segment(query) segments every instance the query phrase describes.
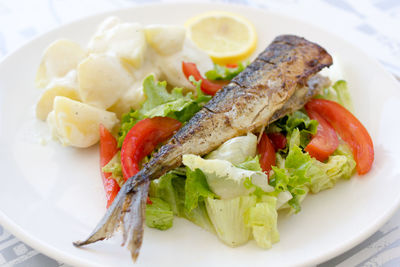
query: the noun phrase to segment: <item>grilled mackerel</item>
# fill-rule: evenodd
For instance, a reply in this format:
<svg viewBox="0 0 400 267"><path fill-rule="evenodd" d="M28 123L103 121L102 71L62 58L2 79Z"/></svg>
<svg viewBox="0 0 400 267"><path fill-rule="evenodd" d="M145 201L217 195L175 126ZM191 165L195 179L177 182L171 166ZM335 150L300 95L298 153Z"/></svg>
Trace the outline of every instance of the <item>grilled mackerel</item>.
<svg viewBox="0 0 400 267"><path fill-rule="evenodd" d="M204 155L213 150L226 141L234 137L261 129L271 122L302 107L318 90L325 81L320 77L315 75L323 68L332 65L332 58L322 47L303 38L292 35L277 36L273 41L247 68L222 89L182 128L178 131L140 171L126 182L103 218L95 229L85 241L74 242L75 247L92 243L110 237L122 223L123 243L130 250L132 259L136 260L142 243L144 215L150 180L159 178L168 171L181 165L182 155L189 154Z"/></svg>

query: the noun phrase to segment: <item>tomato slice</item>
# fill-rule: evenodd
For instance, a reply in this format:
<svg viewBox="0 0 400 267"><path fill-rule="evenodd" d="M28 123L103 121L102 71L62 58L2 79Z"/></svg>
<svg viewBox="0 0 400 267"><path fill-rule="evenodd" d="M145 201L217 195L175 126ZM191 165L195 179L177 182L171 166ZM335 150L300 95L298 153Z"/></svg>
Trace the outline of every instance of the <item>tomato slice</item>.
<svg viewBox="0 0 400 267"><path fill-rule="evenodd" d="M216 92L229 83L229 81L213 82L210 81L204 78L200 73L195 63L186 62L182 62L182 70L185 76L189 81L189 76L193 76L196 81L202 80L201 86L201 90L206 94L211 95L215 95Z"/></svg>
<svg viewBox="0 0 400 267"><path fill-rule="evenodd" d="M286 147L287 141L286 136L281 133L277 132L275 133L268 133L268 136L274 147L276 151L280 149L282 149Z"/></svg>
<svg viewBox="0 0 400 267"><path fill-rule="evenodd" d="M153 151L158 144L166 140L172 136L174 132L180 128L182 124L177 120L167 117L155 117L153 118L147 118L140 121L133 126L127 134L121 148L121 164L123 175L125 181L136 174L139 170L142 159Z"/></svg>
<svg viewBox="0 0 400 267"><path fill-rule="evenodd" d="M335 102L323 99L313 99L306 104L306 109L317 112L320 115L333 127L343 140L349 144L352 150L354 158L357 164L357 170L358 174L365 174L371 169L374 158L374 149L372 140L367 130L355 116L341 105Z"/></svg>
<svg viewBox="0 0 400 267"><path fill-rule="evenodd" d="M236 63L229 63L225 65L227 68L237 68L238 66L238 64Z"/></svg>
<svg viewBox="0 0 400 267"><path fill-rule="evenodd" d="M260 141L257 146L259 154L261 154L260 161L260 165L263 171L267 174L272 170L272 166L276 166L276 158L275 151L274 147L267 134L263 133Z"/></svg>
<svg viewBox="0 0 400 267"><path fill-rule="evenodd" d="M318 125L316 134L312 138L309 144L305 147L305 151L306 151L313 157L320 161L325 161L337 148L339 144L339 140L335 131L329 123L320 115L316 112L312 110L307 106L306 110L310 118L318 121Z"/></svg>
<svg viewBox="0 0 400 267"><path fill-rule="evenodd" d="M120 189L119 185L114 179L110 178L111 173L106 173L101 170L115 155L118 151L117 141L107 129L100 123L99 129L100 135L100 167L102 178L103 183L106 194L107 204L107 208L109 207L118 193Z"/></svg>

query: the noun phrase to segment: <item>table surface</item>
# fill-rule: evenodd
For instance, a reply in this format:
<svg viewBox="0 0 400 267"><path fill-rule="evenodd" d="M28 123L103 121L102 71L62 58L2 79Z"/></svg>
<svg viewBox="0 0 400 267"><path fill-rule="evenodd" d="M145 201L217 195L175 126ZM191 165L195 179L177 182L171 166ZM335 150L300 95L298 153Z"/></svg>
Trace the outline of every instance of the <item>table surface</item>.
<svg viewBox="0 0 400 267"><path fill-rule="evenodd" d="M248 5L275 11L313 23L317 21L320 27L337 34L359 47L374 57L388 70L400 80L400 0L368 0L364 1L350 0L234 0L220 0L216 2L227 2ZM24 0L0 0L0 60L5 56L27 41L41 34L68 22L97 13L152 2L172 2L168 0L84 0L38 0L34 1ZM384 226L365 241L341 255L318 266L400 266L400 209ZM0 266L36 266L44 267L67 266L62 263L48 257L33 249L19 240L9 233L0 225Z"/></svg>

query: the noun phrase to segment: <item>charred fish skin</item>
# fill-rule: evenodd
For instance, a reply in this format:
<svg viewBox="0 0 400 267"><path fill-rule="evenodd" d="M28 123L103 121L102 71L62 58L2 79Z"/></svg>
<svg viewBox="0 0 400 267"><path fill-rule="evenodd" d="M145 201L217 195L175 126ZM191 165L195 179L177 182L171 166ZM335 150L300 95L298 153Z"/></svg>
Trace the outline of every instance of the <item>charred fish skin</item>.
<svg viewBox="0 0 400 267"><path fill-rule="evenodd" d="M158 178L168 171L181 165L183 154L196 154L201 156L213 150L227 140L239 135L247 133L266 125L273 117L275 113L283 108L285 112L291 108L283 106L289 101L297 89L304 87L309 79L323 68L332 65L332 58L322 47L303 38L292 35L282 35L275 38L271 44L241 73L222 89L182 128L174 135L166 145L162 146L157 154L134 176L129 179L121 189L113 203L95 229L86 240L73 243L76 247L92 243L110 237L122 221L123 243L130 250L133 261L137 258L143 238L143 225L146 200L150 180Z"/></svg>

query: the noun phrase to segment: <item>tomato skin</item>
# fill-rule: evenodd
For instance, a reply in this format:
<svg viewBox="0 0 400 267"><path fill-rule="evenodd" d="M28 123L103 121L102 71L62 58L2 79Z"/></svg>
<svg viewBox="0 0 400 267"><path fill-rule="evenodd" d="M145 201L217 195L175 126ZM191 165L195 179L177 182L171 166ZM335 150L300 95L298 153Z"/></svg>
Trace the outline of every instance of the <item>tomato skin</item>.
<svg viewBox="0 0 400 267"><path fill-rule="evenodd" d="M274 147L275 151L282 149L286 147L287 141L286 136L281 133L278 132L274 133L268 133L268 136Z"/></svg>
<svg viewBox="0 0 400 267"><path fill-rule="evenodd" d="M229 83L229 81L213 82L210 81L204 78L200 73L195 63L187 62L182 62L182 70L185 76L189 81L189 76L193 76L196 81L202 80L201 86L201 90L206 94L211 95L215 95L217 91L219 91L221 88Z"/></svg>
<svg viewBox="0 0 400 267"><path fill-rule="evenodd" d="M140 121L133 126L128 133L125 138L121 148L121 164L123 175L125 181L139 172L141 162L143 158L151 153L159 143L163 142L173 135L174 132L180 128L182 124L177 120L167 117L156 117L152 118L147 118Z"/></svg>
<svg viewBox="0 0 400 267"><path fill-rule="evenodd" d="M314 120L318 121L318 125L316 134L312 138L309 144L305 147L305 151L306 151L313 157L320 161L325 161L337 148L339 144L339 140L335 131L329 123L320 115L316 112L312 110L308 107L305 107L309 117Z"/></svg>
<svg viewBox="0 0 400 267"><path fill-rule="evenodd" d="M258 151L261 155L260 160L260 165L264 173L265 172L268 176L271 169L272 171L272 166L276 166L276 158L275 151L274 147L267 134L263 133L260 141L257 146Z"/></svg>
<svg viewBox="0 0 400 267"><path fill-rule="evenodd" d="M336 131L343 140L348 143L352 150L354 158L357 164L357 170L358 174L365 174L371 169L374 158L374 149L372 140L367 130L355 116L341 105L333 101L322 99L313 99L306 104L306 110L311 110L316 112L324 118Z"/></svg>
<svg viewBox="0 0 400 267"><path fill-rule="evenodd" d="M110 178L111 173L106 173L101 170L115 155L118 151L117 141L107 129L100 123L99 129L100 137L100 169L103 183L106 194L107 204L107 208L109 207L118 193L120 189L119 185L114 179Z"/></svg>

